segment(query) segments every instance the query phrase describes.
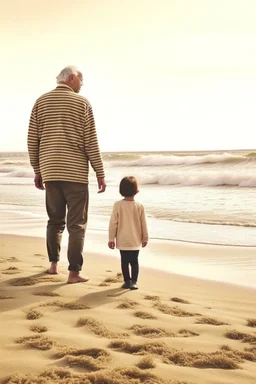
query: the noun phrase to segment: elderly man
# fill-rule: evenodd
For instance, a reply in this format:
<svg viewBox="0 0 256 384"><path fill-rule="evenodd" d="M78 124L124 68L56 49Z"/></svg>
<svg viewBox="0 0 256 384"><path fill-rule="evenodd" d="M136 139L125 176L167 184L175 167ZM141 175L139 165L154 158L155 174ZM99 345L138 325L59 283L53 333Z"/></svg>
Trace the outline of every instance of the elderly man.
<svg viewBox="0 0 256 384"><path fill-rule="evenodd" d="M47 226L47 250L50 263L50 268L46 271L50 274L58 274L57 264L59 260L62 234L67 220L67 227L69 235L68 250L69 272L68 283L76 283L89 281L87 277L83 277L80 273L83 263L83 249L88 209L88 183L89 161L96 174L98 183L99 193L105 192L106 186L103 164L98 144L97 136L92 108L88 100L78 94L83 83L82 73L75 66L70 66L63 69L57 77L57 88L39 97L36 101L31 113L28 134L28 150L31 164L35 173L34 183L37 189L46 190L46 208L49 219Z"/></svg>

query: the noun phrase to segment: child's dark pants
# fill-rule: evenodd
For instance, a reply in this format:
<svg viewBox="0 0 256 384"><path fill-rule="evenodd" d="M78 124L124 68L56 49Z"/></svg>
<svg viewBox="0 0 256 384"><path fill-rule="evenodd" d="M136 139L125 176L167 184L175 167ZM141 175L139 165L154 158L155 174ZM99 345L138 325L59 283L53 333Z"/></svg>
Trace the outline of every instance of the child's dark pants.
<svg viewBox="0 0 256 384"><path fill-rule="evenodd" d="M122 272L124 279L125 283L131 280L136 283L137 281L139 271L139 267L138 260L139 250L120 250L121 258L121 266ZM131 265L131 277L130 274L129 269L129 265Z"/></svg>

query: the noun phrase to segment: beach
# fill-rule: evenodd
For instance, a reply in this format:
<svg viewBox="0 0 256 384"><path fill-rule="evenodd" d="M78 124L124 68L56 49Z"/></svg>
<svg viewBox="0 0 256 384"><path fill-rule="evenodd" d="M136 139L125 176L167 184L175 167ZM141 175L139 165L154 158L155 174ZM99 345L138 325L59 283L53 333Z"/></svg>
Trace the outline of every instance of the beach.
<svg viewBox="0 0 256 384"><path fill-rule="evenodd" d="M64 258L60 263L60 275L52 276L45 273L48 265L44 238L1 234L0 239L0 271L1 341L0 382L8 384L57 383L133 384L145 383L238 384L256 384L256 288L202 279L176 274L142 266L140 271L138 291L121 290L120 263L118 257L111 257L97 246L97 235L93 236L94 252L85 251L84 273L90 277L89 283L67 285L67 264ZM170 251L191 257L204 254L204 259L208 259L210 269L212 258L226 260L232 255L238 258L242 255L252 257L253 248L187 244L187 243L152 242L142 253L141 260L151 253L163 254Z"/></svg>

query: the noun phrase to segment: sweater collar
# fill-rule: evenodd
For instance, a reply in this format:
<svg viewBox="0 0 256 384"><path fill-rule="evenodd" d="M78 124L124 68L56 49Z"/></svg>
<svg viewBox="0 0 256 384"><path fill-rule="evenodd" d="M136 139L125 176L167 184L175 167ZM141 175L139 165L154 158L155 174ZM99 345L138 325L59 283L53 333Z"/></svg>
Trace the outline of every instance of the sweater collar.
<svg viewBox="0 0 256 384"><path fill-rule="evenodd" d="M58 88L66 88L72 91L73 92L75 91L70 87L68 85L64 84L60 83L62 84L58 84L57 87Z"/></svg>

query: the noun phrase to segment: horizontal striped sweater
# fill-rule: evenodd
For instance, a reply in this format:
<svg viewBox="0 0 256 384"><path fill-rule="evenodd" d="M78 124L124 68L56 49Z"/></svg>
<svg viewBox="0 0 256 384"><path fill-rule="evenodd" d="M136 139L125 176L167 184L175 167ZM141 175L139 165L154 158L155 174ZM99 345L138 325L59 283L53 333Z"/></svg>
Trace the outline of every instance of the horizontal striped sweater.
<svg viewBox="0 0 256 384"><path fill-rule="evenodd" d="M50 181L68 181L73 182L88 183L89 167L89 161L97 177L105 177L102 158L100 153L92 108L87 99L76 93L67 85L61 84L51 91L38 98L32 110L29 124L28 135L28 150L31 164L35 173L41 173L43 182Z"/></svg>

